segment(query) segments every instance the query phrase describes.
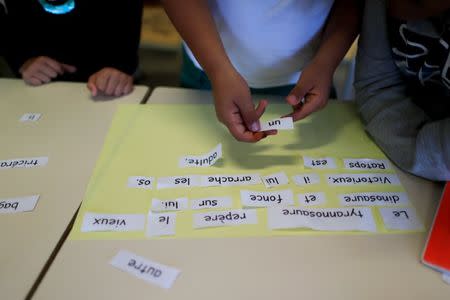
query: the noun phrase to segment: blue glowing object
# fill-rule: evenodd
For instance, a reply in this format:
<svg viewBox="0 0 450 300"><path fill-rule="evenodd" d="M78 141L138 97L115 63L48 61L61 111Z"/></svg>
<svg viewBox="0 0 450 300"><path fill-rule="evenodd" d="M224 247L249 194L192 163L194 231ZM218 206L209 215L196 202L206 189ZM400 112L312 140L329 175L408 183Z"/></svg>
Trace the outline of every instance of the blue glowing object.
<svg viewBox="0 0 450 300"><path fill-rule="evenodd" d="M60 0L39 0L40 5L41 4L45 11L54 14L65 14L71 12L75 7L75 0L68 0L64 1Z"/></svg>

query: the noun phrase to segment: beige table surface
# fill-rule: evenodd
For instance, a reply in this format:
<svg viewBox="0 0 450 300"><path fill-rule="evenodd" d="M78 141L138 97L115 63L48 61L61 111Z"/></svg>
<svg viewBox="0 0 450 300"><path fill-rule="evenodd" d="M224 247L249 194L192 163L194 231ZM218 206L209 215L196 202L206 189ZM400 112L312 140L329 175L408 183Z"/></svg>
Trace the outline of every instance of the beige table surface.
<svg viewBox="0 0 450 300"><path fill-rule="evenodd" d="M36 293L34 299L228 299L396 299L450 299L450 286L443 283L438 273L422 265L419 260L427 234L404 234L406 235L348 236L341 235L253 238L202 239L131 241L66 241ZM178 268L182 272L172 288L165 290L147 283L112 267L109 262L120 250L127 250L155 261ZM399 176L418 212L429 228L442 188L441 185L422 180L399 171ZM210 93L172 88L156 88L147 103L166 102L211 102Z"/></svg>
<svg viewBox="0 0 450 300"><path fill-rule="evenodd" d="M40 194L40 199L34 211L14 214L0 214L1 239L0 244L0 299L9 300L25 298L54 250L79 206L114 113L118 103L140 103L147 95L148 87L137 86L132 94L112 101L93 102L84 84L57 82L38 87L29 87L20 80L8 79L0 79L0 160L44 156L48 156L49 160L47 166L38 168L21 168L0 170L0 199ZM18 120L25 113L42 113L41 119L34 123L23 123Z"/></svg>

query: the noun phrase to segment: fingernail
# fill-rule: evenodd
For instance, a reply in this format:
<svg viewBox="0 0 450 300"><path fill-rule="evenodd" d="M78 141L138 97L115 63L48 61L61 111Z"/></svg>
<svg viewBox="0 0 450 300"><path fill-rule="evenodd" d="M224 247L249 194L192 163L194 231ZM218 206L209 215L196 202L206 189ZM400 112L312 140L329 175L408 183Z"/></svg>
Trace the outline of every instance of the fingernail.
<svg viewBox="0 0 450 300"><path fill-rule="evenodd" d="M260 126L259 121L255 121L257 122L254 122L251 124L251 128L250 128L253 132L257 132L260 131Z"/></svg>

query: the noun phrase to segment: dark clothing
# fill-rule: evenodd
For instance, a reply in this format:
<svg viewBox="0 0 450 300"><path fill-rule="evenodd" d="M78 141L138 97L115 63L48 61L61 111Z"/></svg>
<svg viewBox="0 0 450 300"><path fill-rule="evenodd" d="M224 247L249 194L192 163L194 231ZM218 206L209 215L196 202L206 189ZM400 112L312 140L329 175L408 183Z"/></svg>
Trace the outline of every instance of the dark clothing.
<svg viewBox="0 0 450 300"><path fill-rule="evenodd" d="M5 28L6 9L5 8L0 1L0 56L3 55L4 51L6 37Z"/></svg>
<svg viewBox="0 0 450 300"><path fill-rule="evenodd" d="M30 58L40 56L47 56L62 63L77 66L77 72L73 74L65 74L57 79L73 81L87 81L90 75L105 67L112 67L131 75L136 71L138 64L138 50L142 17L143 0L126 1L110 0L75 0L75 9L66 14L58 15L46 12L38 0L6 0L7 7L6 30L8 34L8 41L6 47L6 59L12 70L19 76L19 70L23 63Z"/></svg>
<svg viewBox="0 0 450 300"><path fill-rule="evenodd" d="M438 16L418 21L403 21L392 18L388 18L388 32L394 61L404 77L407 84L407 94L411 97L413 102L421 108L432 118L436 120L442 119L450 116L450 15L448 11Z"/></svg>
<svg viewBox="0 0 450 300"><path fill-rule="evenodd" d="M387 0L366 0L356 62L355 85L356 98L360 113L368 133L393 162L403 170L428 179L446 181L450 180L450 109L442 109L450 103L448 96L448 69L450 57L446 44L450 42L447 33L441 30L436 31L435 21L426 20L392 23L386 13ZM437 72L430 72L428 68L433 68Z"/></svg>

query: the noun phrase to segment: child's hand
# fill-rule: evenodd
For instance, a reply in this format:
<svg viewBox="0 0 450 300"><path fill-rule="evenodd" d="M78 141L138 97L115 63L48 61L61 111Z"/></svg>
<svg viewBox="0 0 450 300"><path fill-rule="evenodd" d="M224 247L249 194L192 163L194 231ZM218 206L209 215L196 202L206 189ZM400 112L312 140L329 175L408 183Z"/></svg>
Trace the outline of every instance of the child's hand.
<svg viewBox="0 0 450 300"><path fill-rule="evenodd" d="M66 72L72 73L76 71L76 67L69 65L61 63L51 58L44 56L40 56L38 57L30 58L22 65L19 71L22 76L23 80L28 84L36 86L44 84L49 82L53 79L60 75L64 74Z"/></svg>
<svg viewBox="0 0 450 300"><path fill-rule="evenodd" d="M286 99L291 106L292 104L293 112L286 116L292 116L294 121L296 121L304 118L312 113L325 107L327 103L332 82L332 78L333 72L328 68L314 61L312 61L303 71L299 80Z"/></svg>
<svg viewBox="0 0 450 300"><path fill-rule="evenodd" d="M231 71L225 71L211 79L212 83L214 96L216 113L218 120L224 124L230 132L238 141L251 142L256 142L271 134L276 134L276 131L258 132L260 129L259 119L263 113L268 103L265 99L261 101L255 110L249 87L245 81L235 70Z"/></svg>
<svg viewBox="0 0 450 300"><path fill-rule="evenodd" d="M92 96L96 96L100 94L108 96L119 96L129 94L133 89L133 79L131 76L116 69L107 67L108 68L104 68L90 76L87 85L88 89L92 92Z"/></svg>

